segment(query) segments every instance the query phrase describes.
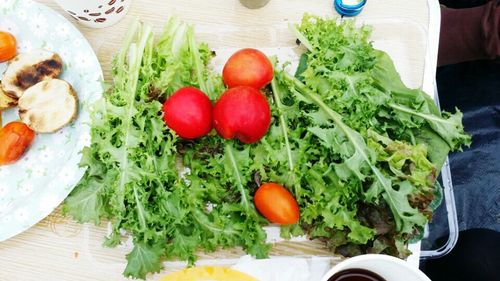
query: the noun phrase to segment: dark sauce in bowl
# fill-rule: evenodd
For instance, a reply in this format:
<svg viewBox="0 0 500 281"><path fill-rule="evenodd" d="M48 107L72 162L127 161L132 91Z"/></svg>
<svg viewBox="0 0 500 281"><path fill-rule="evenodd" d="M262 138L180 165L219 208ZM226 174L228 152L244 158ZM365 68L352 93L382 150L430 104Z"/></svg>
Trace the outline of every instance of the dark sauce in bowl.
<svg viewBox="0 0 500 281"><path fill-rule="evenodd" d="M363 269L359 269L355 268L353 269L348 269L340 271L328 279L328 281L386 281L386 280L377 274L373 272Z"/></svg>

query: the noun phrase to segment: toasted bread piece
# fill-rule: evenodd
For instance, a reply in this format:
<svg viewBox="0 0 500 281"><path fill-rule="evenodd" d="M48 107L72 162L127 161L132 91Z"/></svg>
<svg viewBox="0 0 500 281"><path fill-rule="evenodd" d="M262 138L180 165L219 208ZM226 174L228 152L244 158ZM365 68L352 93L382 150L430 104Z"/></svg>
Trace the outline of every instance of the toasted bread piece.
<svg viewBox="0 0 500 281"><path fill-rule="evenodd" d="M13 107L17 105L17 99L15 99L7 95L2 89L0 83L0 111Z"/></svg>
<svg viewBox="0 0 500 281"><path fill-rule="evenodd" d="M44 80L58 77L62 70L62 61L59 55L52 52L40 49L18 55L10 61L2 80L2 86L4 91L13 98L20 98L25 90L38 83Z"/></svg>
<svg viewBox="0 0 500 281"><path fill-rule="evenodd" d="M78 99L74 90L70 84L65 81L58 79L52 79L43 81L27 89L18 101L20 119L36 132L41 133L48 133L55 132L71 122L76 118L78 109Z"/></svg>

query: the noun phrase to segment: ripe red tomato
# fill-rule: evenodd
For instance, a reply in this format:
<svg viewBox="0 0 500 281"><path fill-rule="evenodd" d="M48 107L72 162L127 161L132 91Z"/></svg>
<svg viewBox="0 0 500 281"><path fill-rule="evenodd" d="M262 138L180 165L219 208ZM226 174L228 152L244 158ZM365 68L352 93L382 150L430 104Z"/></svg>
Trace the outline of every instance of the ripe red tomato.
<svg viewBox="0 0 500 281"><path fill-rule="evenodd" d="M254 196L254 203L258 211L271 222L283 225L297 224L299 218L299 207L294 197L287 189L280 185L275 183L265 183L259 187Z"/></svg>
<svg viewBox="0 0 500 281"><path fill-rule="evenodd" d="M9 164L13 163L21 158L21 157L33 142L35 135L34 131L32 130L24 123L15 121L8 124L0 130L0 166Z"/></svg>
<svg viewBox="0 0 500 281"><path fill-rule="evenodd" d="M7 32L1 32L0 30L0 63L3 62L7 61L13 58L16 54L17 53L16 48L16 41L15 37L11 34Z"/></svg>
<svg viewBox="0 0 500 281"><path fill-rule="evenodd" d="M195 139L204 136L209 133L212 128L212 105L207 95L195 87L186 87L178 90L166 100L163 106L163 119L167 126L177 133L178 136L187 139Z"/></svg>
<svg viewBox="0 0 500 281"><path fill-rule="evenodd" d="M264 53L256 49L247 48L238 51L231 56L226 63L223 70L223 82L230 88L238 86L249 86L258 89L260 89L271 82L273 78L273 68L272 64Z"/></svg>
<svg viewBox="0 0 500 281"><path fill-rule="evenodd" d="M266 97L258 90L254 88L245 86L241 86L230 89L223 93L219 100L215 103L214 110L214 126L218 133L222 138L229 139L237 138L244 143L248 144L256 142L262 138L267 132L270 126L271 118L270 108Z"/></svg>

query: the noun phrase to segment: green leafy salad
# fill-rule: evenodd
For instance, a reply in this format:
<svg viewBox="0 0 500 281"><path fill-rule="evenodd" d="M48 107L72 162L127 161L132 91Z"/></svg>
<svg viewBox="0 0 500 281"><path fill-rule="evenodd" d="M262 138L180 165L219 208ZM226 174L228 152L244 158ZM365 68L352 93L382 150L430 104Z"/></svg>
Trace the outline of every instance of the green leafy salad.
<svg viewBox="0 0 500 281"><path fill-rule="evenodd" d="M436 192L436 177L448 153L470 144L470 136L464 132L459 111L453 114L440 111L431 98L419 89L405 87L388 54L372 48L369 26L356 27L353 21L339 21L305 15L301 23L290 28L307 50L300 59L299 67L294 75L283 70L289 63L274 61L274 80L264 91L270 104L272 116L270 130L260 141L250 145L217 137L214 132L198 140L183 140L166 127L162 118L162 103L180 87L193 86L203 90L213 102L226 90L221 76L207 67L215 54L206 44L195 42L193 28L175 18L170 18L163 32L156 41L150 26L136 22L131 26L120 51L114 58L112 71L113 85L92 108L92 144L83 150L81 165L88 170L65 202L64 211L80 222L112 222L112 233L105 238L105 246L114 247L129 235L133 237L134 248L128 255L124 276L144 279L148 273L161 271L163 260L181 259L194 264L197 251L212 252L222 248L240 247L257 258L265 258L270 250L263 227L270 223L254 208L253 195L261 182L276 182L286 187L294 196L300 208L300 221L296 224L281 227L281 235L286 238L303 235L323 241L333 251L348 256L365 253L383 253L401 257L408 256L407 243L419 234L432 216L431 203Z"/></svg>

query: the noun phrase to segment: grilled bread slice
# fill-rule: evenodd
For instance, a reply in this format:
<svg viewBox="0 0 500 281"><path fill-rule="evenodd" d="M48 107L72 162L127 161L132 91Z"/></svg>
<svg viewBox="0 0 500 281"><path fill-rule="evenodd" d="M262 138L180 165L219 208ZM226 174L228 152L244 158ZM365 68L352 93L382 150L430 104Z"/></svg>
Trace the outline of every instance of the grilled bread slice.
<svg viewBox="0 0 500 281"><path fill-rule="evenodd" d="M71 122L76 118L78 109L78 98L73 88L65 81L58 79L52 79L43 81L27 89L18 101L19 113L21 120L37 133L48 133L55 132Z"/></svg>
<svg viewBox="0 0 500 281"><path fill-rule="evenodd" d="M2 86L4 91L13 98L20 98L25 90L38 83L44 80L58 77L62 70L62 61L58 54L48 51L40 49L25 53L23 53L18 55L10 61L2 80Z"/></svg>
<svg viewBox="0 0 500 281"><path fill-rule="evenodd" d="M17 105L17 99L15 99L7 95L2 89L0 83L0 111L13 107L16 105Z"/></svg>

